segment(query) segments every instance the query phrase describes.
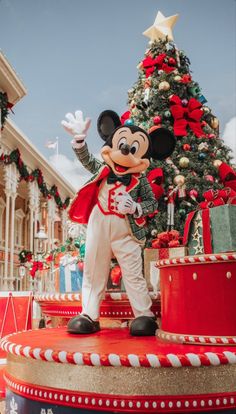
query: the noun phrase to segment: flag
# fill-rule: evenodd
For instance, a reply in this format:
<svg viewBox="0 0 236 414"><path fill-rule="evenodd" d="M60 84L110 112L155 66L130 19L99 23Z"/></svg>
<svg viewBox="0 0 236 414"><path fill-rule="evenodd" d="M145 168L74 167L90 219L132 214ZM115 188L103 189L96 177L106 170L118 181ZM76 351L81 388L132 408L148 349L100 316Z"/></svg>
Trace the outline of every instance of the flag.
<svg viewBox="0 0 236 414"><path fill-rule="evenodd" d="M52 142L54 141L48 141L45 145L47 148L52 149L56 149L58 142L59 141Z"/></svg>

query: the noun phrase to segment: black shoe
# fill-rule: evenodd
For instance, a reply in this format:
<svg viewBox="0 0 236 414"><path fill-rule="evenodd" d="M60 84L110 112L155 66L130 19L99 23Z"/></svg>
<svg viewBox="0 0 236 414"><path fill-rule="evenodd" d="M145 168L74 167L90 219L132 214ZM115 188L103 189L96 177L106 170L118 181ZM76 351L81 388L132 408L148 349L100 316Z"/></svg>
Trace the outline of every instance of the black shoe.
<svg viewBox="0 0 236 414"><path fill-rule="evenodd" d="M136 318L131 322L130 329L130 334L133 336L155 336L156 331L158 328L157 322L155 317L143 316L141 316Z"/></svg>
<svg viewBox="0 0 236 414"><path fill-rule="evenodd" d="M72 334L89 334L94 333L100 331L100 325L98 321L93 321L89 316L84 314L85 315L78 315L69 320L67 327L67 331Z"/></svg>

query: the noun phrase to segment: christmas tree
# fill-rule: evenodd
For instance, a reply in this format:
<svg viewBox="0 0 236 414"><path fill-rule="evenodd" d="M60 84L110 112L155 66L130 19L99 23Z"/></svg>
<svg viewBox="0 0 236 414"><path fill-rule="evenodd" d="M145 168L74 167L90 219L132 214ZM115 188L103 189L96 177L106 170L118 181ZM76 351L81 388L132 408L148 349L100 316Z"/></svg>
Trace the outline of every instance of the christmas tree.
<svg viewBox="0 0 236 414"><path fill-rule="evenodd" d="M179 15L171 16L166 18L162 13L158 12L154 25L145 31L144 35L150 38L149 46L142 61L138 64L138 80L128 92L128 100L129 110L124 115L125 123L139 125L148 131L161 127L169 128L176 137L176 149L170 158L163 162L152 161L149 170L153 172L148 176L155 186L155 179L162 181L162 189L158 191L159 201L158 214L148 219L149 233L148 237L149 241L155 237L157 233L175 228L182 234L186 216L189 212L197 207L198 203L203 200L203 193L210 188L217 189L222 187L219 181L217 164L219 160L230 164L230 150L219 137L219 121L206 104L207 100L202 93L199 84L193 80L190 69L190 61L183 51L179 50L173 40L172 28Z"/></svg>

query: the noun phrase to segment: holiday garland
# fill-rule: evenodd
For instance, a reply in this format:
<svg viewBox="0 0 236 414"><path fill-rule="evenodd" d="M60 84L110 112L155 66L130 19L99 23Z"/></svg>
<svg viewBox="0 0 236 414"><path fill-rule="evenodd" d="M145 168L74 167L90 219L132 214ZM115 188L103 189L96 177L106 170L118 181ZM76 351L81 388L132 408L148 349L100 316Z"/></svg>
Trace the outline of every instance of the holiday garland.
<svg viewBox="0 0 236 414"><path fill-rule="evenodd" d="M24 249L18 254L18 258L21 266L23 266L28 269L31 277L34 278L37 271L42 271L50 269L50 263L54 263L60 253L74 252L78 253L76 257L76 263L80 264L80 267L83 266L83 262L85 253L85 239L81 237L74 240L71 238L67 239L65 245L60 246L44 254L40 255L40 260L36 260L38 255L34 255L31 251Z"/></svg>
<svg viewBox="0 0 236 414"><path fill-rule="evenodd" d="M8 100L7 94L2 92L0 92L0 101L1 119L1 123L2 129L9 112L9 110L14 106Z"/></svg>
<svg viewBox="0 0 236 414"><path fill-rule="evenodd" d="M41 170L38 168L30 172L28 171L27 167L22 160L20 152L18 148L13 150L9 155L2 153L0 157L0 162L3 162L5 166L10 164L15 163L15 164L20 175L20 180L24 180L27 182L32 182L36 180L40 191L44 197L50 199L53 197L58 207L65 209L68 207L71 198L67 197L63 202L61 198L58 190L56 185L54 185L49 189L46 184Z"/></svg>

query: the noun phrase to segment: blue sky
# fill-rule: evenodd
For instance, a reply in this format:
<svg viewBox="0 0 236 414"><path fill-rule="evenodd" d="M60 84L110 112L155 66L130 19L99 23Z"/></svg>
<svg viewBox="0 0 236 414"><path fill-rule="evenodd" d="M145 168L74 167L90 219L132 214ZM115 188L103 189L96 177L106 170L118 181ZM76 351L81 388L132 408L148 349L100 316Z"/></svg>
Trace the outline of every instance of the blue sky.
<svg viewBox="0 0 236 414"><path fill-rule="evenodd" d="M72 160L73 156L70 144L70 140L59 124L65 113L82 109L85 115L92 118L92 126L88 139L90 149L97 153L102 144L96 132L96 119L102 110L112 108L121 114L126 110L127 92L137 79L137 64L143 57L148 44L148 39L142 35L143 31L153 24L158 9L166 16L179 13L180 17L174 28L174 38L177 46L185 52L190 59L193 78L199 83L212 111L219 118L222 132L227 122L236 114L236 0L71 0L0 0L0 47L24 83L28 91L27 96L15 107L13 119L47 158L51 153L44 145L46 141L59 137L61 153Z"/></svg>

